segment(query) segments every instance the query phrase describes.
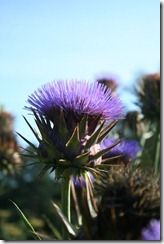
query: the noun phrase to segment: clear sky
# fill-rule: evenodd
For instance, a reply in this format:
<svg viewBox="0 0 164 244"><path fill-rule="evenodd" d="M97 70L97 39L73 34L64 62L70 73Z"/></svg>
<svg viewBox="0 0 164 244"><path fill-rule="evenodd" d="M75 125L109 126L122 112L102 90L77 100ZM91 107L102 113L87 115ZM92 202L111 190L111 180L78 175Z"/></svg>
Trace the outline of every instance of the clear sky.
<svg viewBox="0 0 164 244"><path fill-rule="evenodd" d="M15 129L26 137L31 138L32 133L25 124L22 114L29 118L28 113L24 108L28 95L32 93L34 89L47 82L57 79L85 79L93 80L98 76L105 73L116 75L126 90L126 87L135 79L138 72L152 72L159 71L160 65L160 2L157 0L139 0L137 1L129 0L44 0L0 0L0 103L16 117ZM124 92L123 99L128 98Z"/></svg>

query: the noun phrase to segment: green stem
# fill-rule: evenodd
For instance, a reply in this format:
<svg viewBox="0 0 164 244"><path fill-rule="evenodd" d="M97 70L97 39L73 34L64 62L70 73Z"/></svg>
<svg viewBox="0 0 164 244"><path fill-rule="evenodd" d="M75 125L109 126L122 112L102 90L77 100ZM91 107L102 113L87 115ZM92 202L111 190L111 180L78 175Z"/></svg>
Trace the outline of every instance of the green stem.
<svg viewBox="0 0 164 244"><path fill-rule="evenodd" d="M155 134L156 132L156 137L155 141L156 145L155 143L155 148L154 163L154 169L155 173L158 173L160 165L160 125L158 122L156 125L156 130Z"/></svg>
<svg viewBox="0 0 164 244"><path fill-rule="evenodd" d="M157 173L159 169L160 161L160 134L158 134L157 139L156 147L155 158L154 166L155 168L155 173Z"/></svg>
<svg viewBox="0 0 164 244"><path fill-rule="evenodd" d="M61 201L62 209L63 213L68 220L70 222L71 222L71 218L70 203L70 180L69 176L65 176L65 178L64 176L62 180L61 193ZM67 233L65 229L63 227L63 238L66 239L67 237Z"/></svg>

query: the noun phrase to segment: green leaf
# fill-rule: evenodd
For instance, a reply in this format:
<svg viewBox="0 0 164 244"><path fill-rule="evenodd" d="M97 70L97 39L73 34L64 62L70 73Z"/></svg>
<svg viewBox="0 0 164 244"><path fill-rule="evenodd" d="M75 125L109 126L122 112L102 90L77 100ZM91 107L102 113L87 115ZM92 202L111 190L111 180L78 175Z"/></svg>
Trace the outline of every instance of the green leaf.
<svg viewBox="0 0 164 244"><path fill-rule="evenodd" d="M44 176L47 171L51 168L51 165L44 165L44 166L41 170L41 171L38 176L39 179Z"/></svg>
<svg viewBox="0 0 164 244"><path fill-rule="evenodd" d="M17 132L18 135L25 141L33 148L36 150L37 148L34 144L29 141L23 136L19 133Z"/></svg>
<svg viewBox="0 0 164 244"><path fill-rule="evenodd" d="M36 123L42 137L42 140L43 138L45 142L49 143L49 136L47 132L48 130L41 122L40 120L35 120Z"/></svg>
<svg viewBox="0 0 164 244"><path fill-rule="evenodd" d="M95 209L94 197L93 195L92 188L89 178L88 180L88 176L85 174L84 174L86 186L87 199L88 207L90 212L90 216L91 214L92 218L95 218L97 215L97 213Z"/></svg>
<svg viewBox="0 0 164 244"><path fill-rule="evenodd" d="M24 157L35 159L34 158L36 159L37 157L37 155L31 154L25 154L21 153L21 156Z"/></svg>
<svg viewBox="0 0 164 244"><path fill-rule="evenodd" d="M48 241L57 240L55 238L48 236L42 233L36 232L35 233L31 232L32 234L36 234L41 238L43 238L40 240L44 241Z"/></svg>
<svg viewBox="0 0 164 244"><path fill-rule="evenodd" d="M67 141L69 137L69 135L65 119L63 111L61 109L60 113L61 114L55 117L58 118L57 122L56 122L58 125L58 131L60 138L61 138L65 141Z"/></svg>
<svg viewBox="0 0 164 244"><path fill-rule="evenodd" d="M77 154L79 153L81 146L79 136L78 125L74 130L71 137L70 138L66 144L66 147L69 151L74 153Z"/></svg>
<svg viewBox="0 0 164 244"><path fill-rule="evenodd" d="M11 200L10 200L14 205L18 211L22 218L26 226L35 236L36 238L37 236L37 239L41 240L41 239L37 234L35 230L24 214L21 210L17 205L16 203Z"/></svg>
<svg viewBox="0 0 164 244"><path fill-rule="evenodd" d="M55 212L59 218L62 222L65 227L70 235L75 236L76 236L76 232L77 232L75 228L71 225L72 224L68 222L68 220L63 214L60 208L53 202L52 203L52 204L55 210Z"/></svg>
<svg viewBox="0 0 164 244"><path fill-rule="evenodd" d="M46 160L46 157L44 161L47 162L45 163L50 162L55 160L57 161L61 156L60 152L58 150L55 146L55 145L52 144L48 142L45 142L43 139L42 145L44 149L48 156ZM38 148L38 156L39 156L41 160L45 158L43 157L42 156L42 152L41 150L43 149Z"/></svg>
<svg viewBox="0 0 164 244"><path fill-rule="evenodd" d="M147 133L143 134L142 139L143 145L143 150L141 156L141 166L146 167L153 167L156 174L157 173L158 173L160 169L160 134L158 129L156 128L154 128L154 132L152 132L153 131L149 129L149 130ZM150 137L147 138L146 136L148 135L150 134ZM143 140L144 137L145 140ZM151 134L149 133L151 132Z"/></svg>
<svg viewBox="0 0 164 244"><path fill-rule="evenodd" d="M112 163L114 164L109 163L111 164L104 164L96 165L95 168L102 169L108 168L108 169L113 166L117 166L115 167L119 166L118 167L121 165L117 164L119 165Z"/></svg>
<svg viewBox="0 0 164 244"><path fill-rule="evenodd" d="M51 131L52 133L52 129L50 123L47 119L40 115L40 117L34 110L35 121L39 130L43 140L47 143L50 144L51 142L50 137L49 135Z"/></svg>
<svg viewBox="0 0 164 244"><path fill-rule="evenodd" d="M98 158L103 156L103 155L107 153L114 147L118 144L120 143L120 139L119 141L113 144L113 145L106 148L98 152L94 155L92 157L93 160L99 159Z"/></svg>
<svg viewBox="0 0 164 244"><path fill-rule="evenodd" d="M85 137L85 136L87 132L87 128L88 116L84 116L80 122L78 126L79 128L79 137L80 139Z"/></svg>
<svg viewBox="0 0 164 244"><path fill-rule="evenodd" d="M122 157L122 154L115 156L103 159L102 158L101 164L107 164L105 165L110 164L111 164L111 161L113 164L114 160L115 160Z"/></svg>
<svg viewBox="0 0 164 244"><path fill-rule="evenodd" d="M74 164L78 165L78 164L82 165L86 165L88 163L89 157L90 152L85 152L85 153L78 155L73 161Z"/></svg>
<svg viewBox="0 0 164 244"><path fill-rule="evenodd" d="M74 184L73 180L72 182L71 180L71 187L72 199L73 199L72 203L74 203L75 212L76 212L77 223L80 227L82 224L82 216L80 211L79 200L77 196L76 190Z"/></svg>
<svg viewBox="0 0 164 244"><path fill-rule="evenodd" d="M37 133L33 128L25 117L24 115L23 117L24 119L28 125L35 136L38 141L40 142L41 141Z"/></svg>
<svg viewBox="0 0 164 244"><path fill-rule="evenodd" d="M113 128L117 123L119 121L115 121L113 122L103 129L98 139L98 143L100 143L108 134Z"/></svg>
<svg viewBox="0 0 164 244"><path fill-rule="evenodd" d="M159 133L157 140L156 149L155 156L155 160L154 165L155 173L158 173L160 170L160 135Z"/></svg>
<svg viewBox="0 0 164 244"><path fill-rule="evenodd" d="M45 215L44 218L47 224L51 230L53 234L57 239L58 240L62 240L62 235L61 234L57 229L52 223Z"/></svg>
<svg viewBox="0 0 164 244"><path fill-rule="evenodd" d="M95 168L94 166L94 168L92 167L85 166L85 169L90 172L96 177L98 176L102 176L103 171L104 172L108 172L107 171Z"/></svg>
<svg viewBox="0 0 164 244"><path fill-rule="evenodd" d="M86 143L85 147L88 148L90 148L93 144L97 143L98 138L101 132L105 122L103 121L102 123L96 131L94 131Z"/></svg>

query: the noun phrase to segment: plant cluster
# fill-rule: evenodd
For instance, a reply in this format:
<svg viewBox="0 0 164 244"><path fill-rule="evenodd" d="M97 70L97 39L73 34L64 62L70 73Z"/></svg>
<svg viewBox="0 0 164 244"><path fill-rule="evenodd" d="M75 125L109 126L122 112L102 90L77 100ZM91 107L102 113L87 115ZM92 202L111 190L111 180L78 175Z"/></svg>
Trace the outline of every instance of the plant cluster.
<svg viewBox="0 0 164 244"><path fill-rule="evenodd" d="M47 172L54 175L55 181L60 185L60 199L52 201L52 206L55 212L55 218L59 221L61 226L52 224L47 218L53 234L48 237L36 230L15 202L14 204L31 232L35 239L44 240L48 239L55 240L160 240L160 107L160 78L158 74L143 76L136 90L140 111L133 111L125 113L124 107L117 95L118 84L112 79L101 79L95 82L79 81L75 80L67 81L60 80L46 84L29 96L26 107L35 120L36 128L32 127L27 118L23 117L38 141L36 145L18 133L28 144L23 154L31 159L36 168L41 168L40 176L44 176Z"/></svg>

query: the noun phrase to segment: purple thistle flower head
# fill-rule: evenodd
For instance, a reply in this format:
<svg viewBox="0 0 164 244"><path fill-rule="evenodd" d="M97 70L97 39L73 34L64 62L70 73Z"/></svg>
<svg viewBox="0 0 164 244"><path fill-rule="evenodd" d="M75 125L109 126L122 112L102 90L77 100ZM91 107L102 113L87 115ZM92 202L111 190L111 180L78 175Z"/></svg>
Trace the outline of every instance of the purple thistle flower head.
<svg viewBox="0 0 164 244"><path fill-rule="evenodd" d="M122 154L122 155L125 159L126 160L133 160L135 159L138 152L141 151L141 148L139 144L136 140L129 140L125 139L127 140L122 140L122 141L112 148L108 154L108 156L116 156ZM106 138L103 142L102 140L101 146L103 149L113 145L116 141L115 139L111 138Z"/></svg>
<svg viewBox="0 0 164 244"><path fill-rule="evenodd" d="M65 170L71 166L73 168L80 168L79 177L84 169L84 165L89 165L90 168L94 165L93 161L98 161L101 156L97 155L98 158L93 159L90 149L94 147L101 133L105 129L104 126L105 122L109 126L111 122L115 123L119 119L123 118L123 107L119 99L111 93L111 89L106 89L106 86L96 82L92 83L85 81L80 81L72 80L70 81L56 81L46 84L42 87L34 92L28 99L29 106L27 108L32 111L39 131L39 135L32 129L39 143L39 147L35 149L37 154L43 163L51 162L49 164L51 168L54 163L56 165L52 168L60 173L57 173L61 176ZM31 126L26 119L26 121L31 129ZM70 172L70 176L74 174Z"/></svg>
<svg viewBox="0 0 164 244"><path fill-rule="evenodd" d="M160 221L155 219L152 219L147 227L142 230L141 236L141 240L150 240L154 241L156 240L160 240Z"/></svg>
<svg viewBox="0 0 164 244"><path fill-rule="evenodd" d="M28 98L28 102L31 106L30 109L33 109L43 115L46 115L49 119L53 118L53 111L63 110L64 112L69 114L69 116L73 115L81 118L85 115L96 117L99 117L105 120L115 120L119 119L123 117L123 108L121 103L119 99L113 95L111 95L111 89L106 91L106 87L104 85L96 83L92 83L85 81L81 81L72 80L68 81L55 81L51 83L45 84L42 88L37 90Z"/></svg>

